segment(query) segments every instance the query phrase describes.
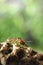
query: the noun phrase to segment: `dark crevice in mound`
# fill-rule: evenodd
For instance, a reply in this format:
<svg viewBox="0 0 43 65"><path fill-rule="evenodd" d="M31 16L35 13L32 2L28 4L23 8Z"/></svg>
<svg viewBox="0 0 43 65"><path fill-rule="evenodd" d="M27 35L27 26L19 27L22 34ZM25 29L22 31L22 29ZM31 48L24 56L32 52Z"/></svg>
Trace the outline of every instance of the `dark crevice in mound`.
<svg viewBox="0 0 43 65"><path fill-rule="evenodd" d="M7 60L6 65L11 65L9 64L16 65L17 63L17 57L15 56L10 56Z"/></svg>
<svg viewBox="0 0 43 65"><path fill-rule="evenodd" d="M36 62L38 61L32 58L31 60L30 60L28 65L39 65L39 62Z"/></svg>
<svg viewBox="0 0 43 65"><path fill-rule="evenodd" d="M16 54L17 54L18 58L20 59L25 56L25 51L23 49L19 49L21 50L18 50Z"/></svg>
<svg viewBox="0 0 43 65"><path fill-rule="evenodd" d="M3 53L7 55L11 53L13 49L13 46L11 44L7 43L6 42L7 46L6 47L7 49L0 51Z"/></svg>
<svg viewBox="0 0 43 65"><path fill-rule="evenodd" d="M0 44L0 49L2 46L2 44Z"/></svg>
<svg viewBox="0 0 43 65"><path fill-rule="evenodd" d="M39 60L39 61L43 61L43 56L42 54Z"/></svg>
<svg viewBox="0 0 43 65"><path fill-rule="evenodd" d="M9 48L5 53L6 55L12 52L11 48L10 50Z"/></svg>
<svg viewBox="0 0 43 65"><path fill-rule="evenodd" d="M23 57L19 63L19 65L39 65L39 62L36 62L38 61L32 58L24 57L24 59Z"/></svg>
<svg viewBox="0 0 43 65"><path fill-rule="evenodd" d="M36 54L37 54L37 52L33 50L32 49L31 56L32 56Z"/></svg>

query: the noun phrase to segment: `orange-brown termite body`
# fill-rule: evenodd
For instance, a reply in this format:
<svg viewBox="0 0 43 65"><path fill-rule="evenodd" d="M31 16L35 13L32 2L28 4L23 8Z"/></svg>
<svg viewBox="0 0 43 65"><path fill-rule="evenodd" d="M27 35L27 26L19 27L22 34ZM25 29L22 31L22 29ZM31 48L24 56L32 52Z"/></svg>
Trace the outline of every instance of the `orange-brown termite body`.
<svg viewBox="0 0 43 65"><path fill-rule="evenodd" d="M22 45L26 45L25 46L27 45L23 39L19 38L13 38L11 39L7 39L7 42L12 43L20 44L19 43Z"/></svg>

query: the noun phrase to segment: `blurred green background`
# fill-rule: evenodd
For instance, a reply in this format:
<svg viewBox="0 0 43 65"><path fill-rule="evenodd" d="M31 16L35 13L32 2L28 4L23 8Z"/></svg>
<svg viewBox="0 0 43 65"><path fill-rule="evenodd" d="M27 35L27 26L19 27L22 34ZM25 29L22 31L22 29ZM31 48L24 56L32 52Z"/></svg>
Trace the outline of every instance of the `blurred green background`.
<svg viewBox="0 0 43 65"><path fill-rule="evenodd" d="M29 46L30 46L34 49L38 51L43 52L43 0L0 0L0 42L2 42L6 40L8 38L16 38L20 37L25 40L28 45Z"/></svg>

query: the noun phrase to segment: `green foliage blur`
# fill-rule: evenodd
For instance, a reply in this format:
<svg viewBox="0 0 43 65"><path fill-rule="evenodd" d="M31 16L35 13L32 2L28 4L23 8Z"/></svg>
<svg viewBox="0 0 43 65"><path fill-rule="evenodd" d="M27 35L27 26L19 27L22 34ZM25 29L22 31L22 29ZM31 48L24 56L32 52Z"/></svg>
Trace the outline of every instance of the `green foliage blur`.
<svg viewBox="0 0 43 65"><path fill-rule="evenodd" d="M43 52L42 48L43 50L43 12L42 7L43 7L41 3L42 3L42 0L38 1L40 0L23 0L24 6L25 4L24 8L20 9L20 8L15 6L14 4L13 7L10 3L10 6L7 2L6 4L6 0L0 0L0 42L2 42L6 40L8 38L16 38L20 37L26 41L26 43L34 49L38 51ZM23 7L22 4L21 6ZM15 7L16 7L16 8L15 9Z"/></svg>

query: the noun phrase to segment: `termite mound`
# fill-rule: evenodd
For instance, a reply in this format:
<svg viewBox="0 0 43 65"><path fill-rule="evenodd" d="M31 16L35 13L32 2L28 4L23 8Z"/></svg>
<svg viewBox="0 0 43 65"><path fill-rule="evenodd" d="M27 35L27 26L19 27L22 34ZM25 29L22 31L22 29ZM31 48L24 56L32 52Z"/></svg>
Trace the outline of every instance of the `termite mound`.
<svg viewBox="0 0 43 65"><path fill-rule="evenodd" d="M43 54L40 53L34 50L30 47L27 47L27 45L25 45L26 43L19 40L22 40L18 38L16 39L11 39L10 41L8 40L4 42L0 43L0 65L43 65ZM19 45L19 43L23 45L24 46ZM12 40L12 41L11 42L11 40Z"/></svg>

